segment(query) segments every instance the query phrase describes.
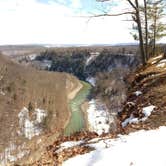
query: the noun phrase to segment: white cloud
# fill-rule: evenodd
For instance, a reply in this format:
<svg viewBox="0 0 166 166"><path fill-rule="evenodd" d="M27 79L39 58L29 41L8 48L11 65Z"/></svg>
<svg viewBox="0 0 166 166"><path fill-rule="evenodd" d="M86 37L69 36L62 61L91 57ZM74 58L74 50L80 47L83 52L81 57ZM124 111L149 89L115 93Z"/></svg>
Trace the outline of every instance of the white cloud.
<svg viewBox="0 0 166 166"><path fill-rule="evenodd" d="M73 8L77 8L77 9L82 7L81 0L71 0L71 7Z"/></svg>
<svg viewBox="0 0 166 166"><path fill-rule="evenodd" d="M47 4L37 2L37 0L0 0L0 18L1 22L0 31L0 44L12 44L35 43L42 43L61 44L76 43L80 44L83 43L87 44L100 43L108 43L129 42L133 41L130 35L128 29L130 26L126 22L122 22L122 17L103 18L99 18L93 19L87 24L87 19L79 17L72 17L76 14L70 7L66 7L51 1ZM80 5L79 1L76 2L73 0L74 4L73 5L78 7Z"/></svg>

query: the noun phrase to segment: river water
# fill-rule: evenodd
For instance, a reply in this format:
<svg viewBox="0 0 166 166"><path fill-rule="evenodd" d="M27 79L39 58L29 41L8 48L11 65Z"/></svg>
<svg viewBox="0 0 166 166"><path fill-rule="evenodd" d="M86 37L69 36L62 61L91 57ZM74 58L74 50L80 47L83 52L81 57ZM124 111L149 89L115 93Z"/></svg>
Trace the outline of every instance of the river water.
<svg viewBox="0 0 166 166"><path fill-rule="evenodd" d="M82 81L81 83L83 84L83 88L79 91L73 100L71 100L69 104L71 113L71 118L64 132L65 135L68 136L76 132L83 130L85 127L85 121L83 113L82 109L81 111L81 106L85 101L90 93L91 87L92 86L88 83Z"/></svg>

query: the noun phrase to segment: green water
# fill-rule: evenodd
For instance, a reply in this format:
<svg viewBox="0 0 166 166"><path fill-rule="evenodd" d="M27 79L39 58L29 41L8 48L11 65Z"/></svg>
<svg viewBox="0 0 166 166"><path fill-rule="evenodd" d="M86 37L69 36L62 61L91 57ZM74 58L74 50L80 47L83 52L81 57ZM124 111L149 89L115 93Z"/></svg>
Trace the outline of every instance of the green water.
<svg viewBox="0 0 166 166"><path fill-rule="evenodd" d="M72 115L71 113L71 118L68 125L65 130L64 133L66 136L70 136L68 135L75 133L73 132L81 131L84 127L85 125L83 113L81 110L81 105L86 99L89 94L91 89L91 85L87 83L82 81L83 87L78 93L74 99L70 101L69 106L70 104L70 108Z"/></svg>

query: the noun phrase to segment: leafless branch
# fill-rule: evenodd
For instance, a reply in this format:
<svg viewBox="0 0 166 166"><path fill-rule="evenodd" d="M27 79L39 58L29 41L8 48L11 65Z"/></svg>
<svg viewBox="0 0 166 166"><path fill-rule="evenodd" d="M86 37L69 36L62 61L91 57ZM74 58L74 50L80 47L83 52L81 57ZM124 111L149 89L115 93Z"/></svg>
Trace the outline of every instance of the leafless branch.
<svg viewBox="0 0 166 166"><path fill-rule="evenodd" d="M135 14L135 12L125 12L121 13L112 14L106 13L100 14L89 16L83 16L81 17L88 18L100 17L111 16L118 16L122 15Z"/></svg>
<svg viewBox="0 0 166 166"><path fill-rule="evenodd" d="M136 10L137 10L137 8L133 3L131 0L127 0L132 7Z"/></svg>

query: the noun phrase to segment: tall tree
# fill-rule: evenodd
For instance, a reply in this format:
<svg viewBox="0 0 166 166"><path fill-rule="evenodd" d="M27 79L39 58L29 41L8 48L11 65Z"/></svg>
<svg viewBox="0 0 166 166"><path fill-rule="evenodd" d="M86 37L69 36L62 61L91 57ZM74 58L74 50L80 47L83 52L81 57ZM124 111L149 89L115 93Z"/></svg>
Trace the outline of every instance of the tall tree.
<svg viewBox="0 0 166 166"><path fill-rule="evenodd" d="M147 0L144 0L144 18L145 22L144 20L145 24L145 47L146 61L149 57L149 56L148 53L149 55L148 48L148 22L147 9L148 9L147 6Z"/></svg>
<svg viewBox="0 0 166 166"><path fill-rule="evenodd" d="M115 16L125 14L131 14L134 22L136 22L137 26L138 34L139 42L141 57L143 66L144 65L146 64L146 58L144 46L143 34L142 27L140 12L140 5L138 0L123 0L125 1L129 4L132 10L132 12L125 12L120 14L114 15L106 13L102 14L104 15L101 14L100 16ZM102 2L109 1L111 0L96 0Z"/></svg>
<svg viewBox="0 0 166 166"><path fill-rule="evenodd" d="M149 6L148 10L149 9L147 13L149 20L149 46L153 47L152 48L152 55L154 56L156 53L156 42L162 38L162 37L166 36L166 24L163 23L162 20L164 18L165 14L164 8L166 7L165 4L164 0L160 0L156 1L154 0L150 0L148 6L149 4Z"/></svg>
<svg viewBox="0 0 166 166"><path fill-rule="evenodd" d="M161 5L162 2L166 0L158 0L157 3L159 7L154 8L154 4L156 4L156 0L142 0L144 1L136 0L122 0L128 3L132 10L132 12L125 12L116 14L112 14L106 13L98 15L99 16L116 16L124 14L129 14L133 17L132 18L136 25L134 25L134 29L138 32L135 34L134 35L135 39L138 39L140 48L140 52L143 65L145 65L147 60L149 56L149 50L148 52L149 44L149 40L152 44L152 40L153 42L153 50L155 50L156 44L156 39L160 37L160 38L164 36L164 33L160 33L163 32L164 28L163 23L162 26L160 21L157 26L157 22L159 22L159 14L160 16L162 15L164 11L162 6ZM150 24L149 25L150 15L151 15L150 12L153 12L152 18L151 16L151 22L154 22ZM108 1L112 1L110 0L97 0L101 2ZM153 35L149 33L150 32L150 28L152 32L152 28L153 30ZM152 39L149 39L153 37L153 41ZM153 2L151 1L155 1L155 3ZM152 7L153 5L153 9Z"/></svg>

